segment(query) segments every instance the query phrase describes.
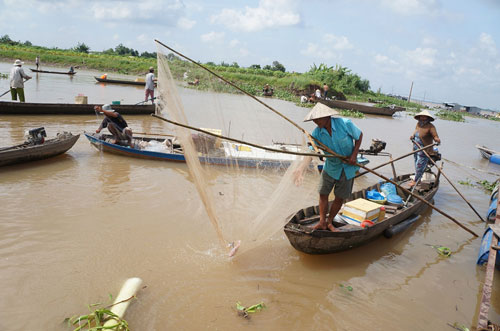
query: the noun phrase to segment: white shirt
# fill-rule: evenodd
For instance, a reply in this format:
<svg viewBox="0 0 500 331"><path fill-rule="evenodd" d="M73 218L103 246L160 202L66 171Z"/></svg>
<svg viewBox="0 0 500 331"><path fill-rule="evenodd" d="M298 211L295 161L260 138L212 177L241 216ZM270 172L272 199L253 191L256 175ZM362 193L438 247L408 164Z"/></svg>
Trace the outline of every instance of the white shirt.
<svg viewBox="0 0 500 331"><path fill-rule="evenodd" d="M146 75L145 82L146 82L145 89L152 90L154 90L154 81L155 77L153 72L152 74L151 72Z"/></svg>
<svg viewBox="0 0 500 331"><path fill-rule="evenodd" d="M315 92L315 96L318 98L321 98L321 93L319 89L318 88Z"/></svg>
<svg viewBox="0 0 500 331"><path fill-rule="evenodd" d="M24 88L24 83L23 78L27 78L30 77L26 75L23 70L21 66L14 66L11 70L9 78L10 80L10 87L15 88Z"/></svg>

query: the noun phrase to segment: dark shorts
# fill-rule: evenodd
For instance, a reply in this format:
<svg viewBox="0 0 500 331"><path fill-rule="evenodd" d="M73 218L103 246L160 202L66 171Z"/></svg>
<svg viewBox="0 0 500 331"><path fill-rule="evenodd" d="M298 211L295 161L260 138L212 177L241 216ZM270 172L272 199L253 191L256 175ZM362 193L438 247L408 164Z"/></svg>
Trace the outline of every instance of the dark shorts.
<svg viewBox="0 0 500 331"><path fill-rule="evenodd" d="M320 180L318 188L319 195L329 195L333 188L334 190L334 195L339 198L346 199L351 195L353 186L354 178L347 180L345 176L345 172L343 170L339 179L337 180L328 175L326 171L322 171Z"/></svg>

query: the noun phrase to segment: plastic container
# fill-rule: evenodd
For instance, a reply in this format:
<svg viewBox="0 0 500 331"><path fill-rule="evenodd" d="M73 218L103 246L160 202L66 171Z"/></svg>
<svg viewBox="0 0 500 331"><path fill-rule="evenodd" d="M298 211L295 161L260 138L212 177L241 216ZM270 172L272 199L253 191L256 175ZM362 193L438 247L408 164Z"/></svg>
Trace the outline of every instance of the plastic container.
<svg viewBox="0 0 500 331"><path fill-rule="evenodd" d="M397 194L395 185L391 183L387 182L387 183L382 184L380 189L385 195L387 197L392 194Z"/></svg>
<svg viewBox="0 0 500 331"><path fill-rule="evenodd" d="M401 197L399 195L395 194L391 194L387 196L387 204L393 206L398 206L402 205L403 201Z"/></svg>

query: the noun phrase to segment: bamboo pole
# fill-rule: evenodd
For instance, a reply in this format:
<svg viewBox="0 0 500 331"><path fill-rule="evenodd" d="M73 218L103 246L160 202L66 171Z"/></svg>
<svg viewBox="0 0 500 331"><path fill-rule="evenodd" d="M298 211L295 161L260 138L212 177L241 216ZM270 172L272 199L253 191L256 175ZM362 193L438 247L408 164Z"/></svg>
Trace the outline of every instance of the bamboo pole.
<svg viewBox="0 0 500 331"><path fill-rule="evenodd" d="M279 116L283 118L305 134L312 137L317 143L318 147L319 147L333 156L338 158L344 162L348 162L348 158L337 154L325 145L313 137L304 129L294 122L273 108L237 86L212 71L201 64L178 52L155 39L155 41L164 47L204 69L228 84L245 94L272 111ZM412 193L392 180L384 176L361 164L354 163L354 165L358 166L383 179L393 184L397 187L400 187L404 192L413 196L417 199L424 203L451 220L465 230L477 237L479 236L473 231L469 229L454 218L425 200L419 196ZM180 122L176 124L183 126ZM154 116L160 118L159 116L152 114ZM174 124L171 120L170 123ZM247 144L252 146L251 144L245 143ZM167 120L162 118L160 119Z"/></svg>
<svg viewBox="0 0 500 331"><path fill-rule="evenodd" d="M469 206L482 221L485 222L485 221L482 217L477 211L471 204L462 194L455 186L442 170L439 170L449 183L455 190L460 196ZM435 162L426 151L425 149L422 151L433 165L437 166ZM412 140L415 145L419 148L421 148L421 146L414 140Z"/></svg>

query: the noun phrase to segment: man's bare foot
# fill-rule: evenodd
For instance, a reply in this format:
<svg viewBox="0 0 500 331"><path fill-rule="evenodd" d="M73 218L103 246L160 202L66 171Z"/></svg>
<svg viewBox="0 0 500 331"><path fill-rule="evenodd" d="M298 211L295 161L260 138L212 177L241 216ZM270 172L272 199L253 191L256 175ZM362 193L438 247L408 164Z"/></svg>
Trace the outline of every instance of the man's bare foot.
<svg viewBox="0 0 500 331"><path fill-rule="evenodd" d="M416 182L413 180L412 179L409 183L409 187L412 187L416 185Z"/></svg>
<svg viewBox="0 0 500 331"><path fill-rule="evenodd" d="M310 227L311 232L312 231L317 230L325 230L327 229L327 225L328 224L324 223L319 222L319 223L312 227Z"/></svg>
<svg viewBox="0 0 500 331"><path fill-rule="evenodd" d="M334 224L329 223L327 226L330 231L333 232L338 232L339 230L332 225Z"/></svg>

